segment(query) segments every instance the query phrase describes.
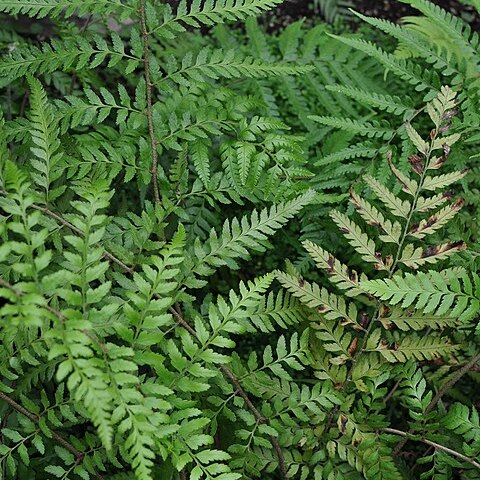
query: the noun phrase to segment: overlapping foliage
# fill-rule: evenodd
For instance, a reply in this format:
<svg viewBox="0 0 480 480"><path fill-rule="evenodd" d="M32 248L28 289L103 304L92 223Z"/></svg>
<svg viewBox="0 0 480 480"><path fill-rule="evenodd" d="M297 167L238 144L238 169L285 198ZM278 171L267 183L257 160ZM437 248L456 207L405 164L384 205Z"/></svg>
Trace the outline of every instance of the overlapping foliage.
<svg viewBox="0 0 480 480"><path fill-rule="evenodd" d="M258 16L282 0L181 0L177 5L143 0L68 2L56 0L0 0L2 112L0 135L0 352L0 474L1 478L122 479L345 479L479 478L478 368L480 285L477 264L478 53L477 36L458 19L425 0L407 0L423 14L399 26L377 19L360 18L394 38L398 46L383 40L367 26L354 34L322 24L307 29L300 21L277 34L265 34ZM345 8L347 2L320 2L322 9Z"/></svg>

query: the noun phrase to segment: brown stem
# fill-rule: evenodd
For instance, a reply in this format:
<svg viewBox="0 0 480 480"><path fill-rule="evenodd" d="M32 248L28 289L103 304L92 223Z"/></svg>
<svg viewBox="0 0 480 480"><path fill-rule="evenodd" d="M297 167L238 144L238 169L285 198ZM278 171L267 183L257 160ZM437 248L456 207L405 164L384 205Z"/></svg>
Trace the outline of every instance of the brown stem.
<svg viewBox="0 0 480 480"><path fill-rule="evenodd" d="M262 415L250 399L240 383L240 382L236 376L229 368L224 365L220 365L220 369L223 373L235 387L237 392L242 398L247 406L254 416L257 422L263 424L268 422L268 419ZM282 480L287 479L287 472L283 453L280 445L276 437L270 435L270 441L276 453ZM178 323L185 329L195 337L197 337L196 331L194 329L183 317L177 309L170 307L170 311L175 317Z"/></svg>
<svg viewBox="0 0 480 480"><path fill-rule="evenodd" d="M31 412L18 403L5 393L0 392L0 399L4 401L17 411L35 423L39 425L40 420L39 416ZM52 437L56 442L67 450L75 456L77 464L81 464L85 456L85 453L78 450L70 443L56 432L51 431ZM95 477L99 480L103 480L103 476L98 473L94 473Z"/></svg>
<svg viewBox="0 0 480 480"><path fill-rule="evenodd" d="M262 415L251 401L241 385L235 374L227 367L221 364L220 368L223 373L231 382L236 388L237 393L243 398L246 404L253 414L259 423L266 423L268 420ZM43 212L57 221L61 224L80 236L84 236L83 232L72 224L47 208L42 206L32 205L32 207ZM282 451L277 439L271 435L270 440L278 458L279 467L282 479L287 479L287 472L285 462ZM170 307L169 311L173 314L178 324L188 331L192 336L197 337L195 329L185 320L181 314L179 304L177 309ZM104 256L112 261L116 263L129 273L133 273L134 269L130 268L108 251L104 251ZM0 279L0 284L11 290L18 295L22 293L6 282ZM58 317L62 317L61 313L48 306L47 309ZM6 195L6 191L0 191L0 194Z"/></svg>
<svg viewBox="0 0 480 480"><path fill-rule="evenodd" d="M161 202L160 197L158 183L158 155L153 122L152 107L152 85L150 75L149 53L148 42L148 34L145 17L145 4L144 0L140 0L140 17L144 51L144 76L146 84L147 108L147 113L150 140L152 155L152 171L154 195L156 204Z"/></svg>
<svg viewBox="0 0 480 480"><path fill-rule="evenodd" d="M47 208L47 207L35 204L32 204L31 207L44 213L57 221L61 225L66 227L78 235L82 237L84 236L84 232L80 229L56 213ZM134 270L112 254L109 251L105 250L103 256L113 263L115 263L130 274L134 273ZM6 196L7 192L3 190L0 190L0 194Z"/></svg>
<svg viewBox="0 0 480 480"><path fill-rule="evenodd" d="M384 403L387 404L394 394L395 392L398 388L401 382L402 381L398 380L387 395L384 400Z"/></svg>
<svg viewBox="0 0 480 480"><path fill-rule="evenodd" d="M0 279L0 286L6 288L14 293L15 295L19 296L23 295L21 291L17 289L6 281L1 278Z"/></svg>
<svg viewBox="0 0 480 480"><path fill-rule="evenodd" d="M438 450L440 450L451 455L460 459L470 464L476 468L480 470L480 463L456 451L444 446L437 443L424 438L417 438L406 432L391 428L383 428L382 431L388 433L404 437L406 440L414 440L419 441L428 445Z"/></svg>
<svg viewBox="0 0 480 480"><path fill-rule="evenodd" d="M467 363L456 372L454 376L443 385L440 388L436 395L432 399L430 403L426 408L425 413L428 414L437 404L445 394L451 388L469 371L480 361L480 351Z"/></svg>
<svg viewBox="0 0 480 480"><path fill-rule="evenodd" d="M431 412L441 399L448 391L451 388L469 371L480 361L480 351L467 363L458 370L452 378L442 385L436 395L432 399L425 411L425 415ZM407 442L407 439L404 439L397 444L394 449L392 455L397 456L401 451Z"/></svg>

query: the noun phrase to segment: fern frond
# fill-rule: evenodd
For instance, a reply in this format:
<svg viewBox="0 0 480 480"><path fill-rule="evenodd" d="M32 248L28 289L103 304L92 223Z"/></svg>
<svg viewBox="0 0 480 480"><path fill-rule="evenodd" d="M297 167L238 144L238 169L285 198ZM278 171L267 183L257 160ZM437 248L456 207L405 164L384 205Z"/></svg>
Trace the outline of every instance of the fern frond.
<svg viewBox="0 0 480 480"><path fill-rule="evenodd" d="M46 205L60 196L65 190L66 186L58 186L54 189L52 185L62 174L64 169L62 163L62 152L60 147L59 132L58 124L56 120L52 105L48 102L45 91L39 81L29 76L28 80L31 90L30 132L34 146L30 150L36 158L31 160L31 164L36 172L31 174L34 185L43 190L43 200Z"/></svg>
<svg viewBox="0 0 480 480"><path fill-rule="evenodd" d="M123 60L129 60L125 72L130 73L140 64L141 59L125 52L123 43L118 35L114 31L111 35L112 42L110 46L102 37L94 36L94 44L90 44L87 40L79 38L65 41L53 40L49 43L45 42L41 47L31 46L21 47L12 51L9 55L4 56L0 61L0 77L5 78L10 81L28 74L36 75L53 72L59 70L67 70L71 68L79 69L86 68L91 69L96 67L108 59L107 67L113 67Z"/></svg>
<svg viewBox="0 0 480 480"><path fill-rule="evenodd" d="M437 245L431 246L424 249L420 247L415 248L413 245L409 244L405 247L399 260L403 264L410 268L416 269L428 263L432 264L444 259L453 254L457 253L466 249L466 244L462 241L455 241Z"/></svg>
<svg viewBox="0 0 480 480"><path fill-rule="evenodd" d="M401 0L402 2L407 3L424 14L428 18L435 22L438 26L446 32L450 40L461 49L463 55L467 58L473 58L478 55L475 49L470 43L471 29L466 23L462 21L460 17L456 17L439 6L427 0Z"/></svg>
<svg viewBox="0 0 480 480"><path fill-rule="evenodd" d="M450 408L442 423L447 429L456 433L466 440L463 447L465 452L469 457L476 458L480 450L480 424L478 412L474 405L470 410L468 406L460 403L455 403Z"/></svg>
<svg viewBox="0 0 480 480"><path fill-rule="evenodd" d="M394 195L391 191L375 178L369 175L365 175L364 178L368 184L377 195L378 197L385 205L390 210L392 214L400 218L404 219L408 217L411 207L411 203L407 200L403 200Z"/></svg>
<svg viewBox="0 0 480 480"><path fill-rule="evenodd" d="M362 257L366 262L373 263L377 270L389 270L390 264L390 259L382 259L382 255L377 252L375 244L359 227L344 214L337 211L332 211L331 217L345 236L354 249L358 251Z"/></svg>
<svg viewBox="0 0 480 480"><path fill-rule="evenodd" d="M352 133L357 134L371 138L379 138L387 140L393 137L394 131L383 126L378 122L364 122L353 119L311 115L308 118L320 124L344 130Z"/></svg>
<svg viewBox="0 0 480 480"><path fill-rule="evenodd" d="M451 317L456 317L465 322L471 320L480 307L479 290L480 282L478 278L474 276L475 289L467 272L463 272L458 279L458 272L448 271L441 273L432 271L428 272L420 272L416 274L407 273L403 276L397 275L389 279L363 281L359 285L370 293L393 305L400 305L404 309L411 307L422 311L427 314L433 313L437 316L447 315Z"/></svg>
<svg viewBox="0 0 480 480"><path fill-rule="evenodd" d="M200 81L204 78L217 79L221 77L226 78L255 78L290 75L300 75L311 71L314 67L276 62L268 62L251 57L245 57L233 49L225 51L220 49L212 50L204 47L195 58L191 53L187 53L182 59L180 69L174 57L170 57L166 67L166 74L155 82L160 89L163 82L171 82L188 87L196 81Z"/></svg>
<svg viewBox="0 0 480 480"><path fill-rule="evenodd" d="M126 2L119 0L78 0L74 1L64 0L2 0L0 3L0 11L12 15L26 15L30 17L43 18L48 16L52 18L63 16L66 18L76 14L80 16L86 14L109 15L119 12L121 17L133 11L133 7ZM124 13L125 9L127 13Z"/></svg>
<svg viewBox="0 0 480 480"><path fill-rule="evenodd" d="M434 191L444 189L449 186L465 177L469 170L465 170L463 171L458 171L440 175L434 177L428 176L425 177L422 187L427 190Z"/></svg>
<svg viewBox="0 0 480 480"><path fill-rule="evenodd" d="M405 332L409 332L411 330L423 330L428 328L435 329L442 329L446 327L454 325L457 323L457 319L447 315L439 316L434 313L427 314L421 311L416 311L412 309L406 309L399 307L388 308L386 307L382 307L379 319L383 326L388 330L396 327Z"/></svg>
<svg viewBox="0 0 480 480"><path fill-rule="evenodd" d="M357 320L357 309L353 303L347 304L341 296L337 296L320 287L315 283L309 283L302 278L290 275L277 270L274 272L277 279L291 294L300 299L301 302L310 308L315 309L319 313L323 315L330 320L342 318L342 324L352 324L361 330L363 329Z"/></svg>
<svg viewBox="0 0 480 480"><path fill-rule="evenodd" d="M434 50L430 48L428 44L408 29L387 20L365 16L357 12L354 12L355 15L362 19L362 20L383 31L389 35L404 43L417 55L419 55L425 59L433 68L441 70L444 75L451 75L456 71L450 63L441 55Z"/></svg>
<svg viewBox="0 0 480 480"><path fill-rule="evenodd" d="M366 350L379 352L387 361L392 363L399 362L406 362L411 359L420 360L431 360L442 355L446 355L454 350L456 346L450 344L447 340L435 337L424 336L420 337L413 333L405 337L401 341L391 343L385 339L381 339L376 347L372 349L369 348ZM379 330L378 332L373 332L370 341L374 341L380 334Z"/></svg>
<svg viewBox="0 0 480 480"><path fill-rule="evenodd" d="M358 88L339 85L327 85L325 88L330 91L338 92L368 106L376 108L397 115L402 115L408 117L412 115L415 111L412 106L405 105L400 97L396 97L388 95L384 95L373 92L371 92Z"/></svg>
<svg viewBox="0 0 480 480"><path fill-rule="evenodd" d="M410 236L421 239L422 238L433 233L442 227L452 219L459 211L462 207L464 203L463 199L460 198L452 204L446 206L438 211L427 219L422 220L421 222L411 227L408 233Z"/></svg>
<svg viewBox="0 0 480 480"><path fill-rule="evenodd" d="M370 56L376 59L385 66L388 71L391 71L414 86L417 91L430 90L439 90L438 79L428 77L421 67L409 62L397 58L392 54L386 52L372 43L361 39L340 36L329 34L329 35L343 43L361 51Z"/></svg>
<svg viewBox="0 0 480 480"><path fill-rule="evenodd" d="M226 265L234 269L238 268L237 258L249 258L248 250L263 251L267 245L267 237L275 232L306 205L312 201L315 195L314 191L309 191L293 200L265 209L258 213L254 211L249 219L245 216L241 220L235 219L224 223L220 237L214 230L211 231L209 239L202 245L200 241L196 240L193 252L194 257L191 272L196 275L205 276L211 275L218 267Z"/></svg>
<svg viewBox="0 0 480 480"><path fill-rule="evenodd" d="M338 151L329 154L324 156L315 162L315 166L321 166L328 165L350 159L355 158L372 158L377 154L378 150L371 145L361 143L356 145L346 147Z"/></svg>
<svg viewBox="0 0 480 480"><path fill-rule="evenodd" d="M250 16L256 16L267 10L272 8L284 0L208 0L204 2L196 0L190 3L185 0L181 0L175 13L172 12L171 8L167 5L163 14L163 19L161 23L153 28L151 32L161 37L168 38L174 38L176 32L184 32L187 27L191 27L198 28L203 25L210 26L227 21L238 21Z"/></svg>
<svg viewBox="0 0 480 480"><path fill-rule="evenodd" d="M386 243L390 243L399 244L402 233L402 226L397 222L393 221L393 222L383 216L381 212L377 209L369 202L365 201L352 190L350 194L351 201L356 208L361 217L367 222L367 224L376 226L384 232L384 234L380 235L379 239ZM439 217L439 223L441 221Z"/></svg>
<svg viewBox="0 0 480 480"><path fill-rule="evenodd" d="M326 271L329 276L331 282L335 284L339 289L345 290L345 294L349 296L355 296L363 292L359 287L359 282L368 280L364 273L360 273L360 274L344 265L332 255L313 242L306 240L302 244L314 261L318 267Z"/></svg>

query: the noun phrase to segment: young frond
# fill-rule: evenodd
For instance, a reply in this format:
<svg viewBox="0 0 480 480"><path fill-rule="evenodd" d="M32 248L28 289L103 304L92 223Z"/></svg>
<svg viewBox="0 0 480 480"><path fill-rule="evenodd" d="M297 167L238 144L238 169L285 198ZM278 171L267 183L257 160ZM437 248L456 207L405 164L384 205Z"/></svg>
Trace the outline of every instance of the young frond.
<svg viewBox="0 0 480 480"><path fill-rule="evenodd" d="M46 94L40 82L36 79L29 77L28 79L31 90L30 132L33 145L31 151L34 157L30 162L35 172L31 174L34 187L36 187L42 190L42 199L43 203L47 204L57 198L64 192L66 187L64 185L53 188L52 184L58 180L63 173L64 167L62 160L62 153L60 145L58 123L52 106L48 101Z"/></svg>

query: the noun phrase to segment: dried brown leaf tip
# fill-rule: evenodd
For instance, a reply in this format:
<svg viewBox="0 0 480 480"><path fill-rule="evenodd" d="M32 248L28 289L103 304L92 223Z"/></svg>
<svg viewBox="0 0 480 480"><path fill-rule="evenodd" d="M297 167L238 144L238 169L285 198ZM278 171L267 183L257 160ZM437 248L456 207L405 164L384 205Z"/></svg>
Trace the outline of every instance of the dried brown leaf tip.
<svg viewBox="0 0 480 480"><path fill-rule="evenodd" d="M392 255L388 255L385 258L384 265L388 270L393 264L393 257Z"/></svg>
<svg viewBox="0 0 480 480"><path fill-rule="evenodd" d="M383 264L383 261L382 256L380 252L375 252L375 254L374 254L376 259L378 260L379 264Z"/></svg>
<svg viewBox="0 0 480 480"><path fill-rule="evenodd" d="M384 318L388 316L390 313L390 311L389 307L383 304L380 306L379 313L380 318Z"/></svg>
<svg viewBox="0 0 480 480"><path fill-rule="evenodd" d="M464 198L460 197L452 204L452 210L459 210L464 207L465 202Z"/></svg>
<svg viewBox="0 0 480 480"><path fill-rule="evenodd" d="M431 257L454 251L462 251L466 249L466 244L462 241L457 241L451 242L445 244L432 246L429 247L423 252L422 257L423 258Z"/></svg>
<svg viewBox="0 0 480 480"><path fill-rule="evenodd" d="M358 275L356 271L354 270L348 269L347 272L349 280L353 282L354 283L358 283Z"/></svg>
<svg viewBox="0 0 480 480"><path fill-rule="evenodd" d="M329 257L327 261L328 266L327 271L330 274L334 273L335 269L335 258L331 255L329 255Z"/></svg>
<svg viewBox="0 0 480 480"><path fill-rule="evenodd" d="M343 317L340 321L340 325L343 326L344 326L348 325L352 323L349 318Z"/></svg>
<svg viewBox="0 0 480 480"><path fill-rule="evenodd" d="M349 355L352 356L355 352L357 348L358 342L358 337L354 337L350 345L347 350Z"/></svg>
<svg viewBox="0 0 480 480"><path fill-rule="evenodd" d="M338 426L341 433L344 434L346 431L346 426L348 422L348 417L347 417L343 414L341 414L338 421Z"/></svg>
<svg viewBox="0 0 480 480"><path fill-rule="evenodd" d="M442 120L448 120L455 116L459 113L459 109L453 109L445 112L442 117Z"/></svg>
<svg viewBox="0 0 480 480"><path fill-rule="evenodd" d="M409 162L414 172L421 176L423 173L425 167L424 164L419 155L415 154L409 157Z"/></svg>

